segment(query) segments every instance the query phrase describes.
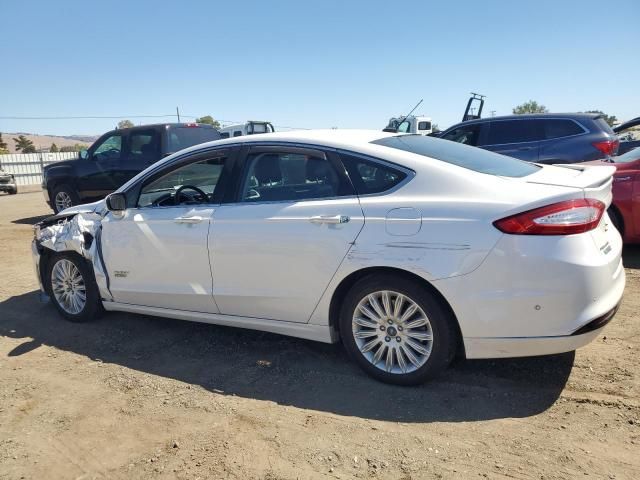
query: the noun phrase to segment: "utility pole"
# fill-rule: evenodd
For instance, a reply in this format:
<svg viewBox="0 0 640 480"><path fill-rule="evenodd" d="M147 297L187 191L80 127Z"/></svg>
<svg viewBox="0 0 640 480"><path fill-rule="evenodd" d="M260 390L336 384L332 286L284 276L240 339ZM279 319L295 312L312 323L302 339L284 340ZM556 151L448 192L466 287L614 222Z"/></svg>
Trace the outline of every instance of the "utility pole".
<svg viewBox="0 0 640 480"><path fill-rule="evenodd" d="M177 120L179 124L180 122L180 115L178 106L176 106L176 110Z"/></svg>
<svg viewBox="0 0 640 480"><path fill-rule="evenodd" d="M494 110L492 110L490 111L491 117L495 117L496 111Z"/></svg>

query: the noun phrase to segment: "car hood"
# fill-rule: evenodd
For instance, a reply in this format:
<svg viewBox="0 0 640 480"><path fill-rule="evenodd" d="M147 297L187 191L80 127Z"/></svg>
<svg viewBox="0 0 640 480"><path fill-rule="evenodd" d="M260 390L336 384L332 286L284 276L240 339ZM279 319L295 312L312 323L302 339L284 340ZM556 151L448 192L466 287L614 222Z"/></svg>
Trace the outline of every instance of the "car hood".
<svg viewBox="0 0 640 480"><path fill-rule="evenodd" d="M73 206L59 212L57 216L67 216L80 213L93 213L104 214L107 210L105 201L104 199L95 202Z"/></svg>

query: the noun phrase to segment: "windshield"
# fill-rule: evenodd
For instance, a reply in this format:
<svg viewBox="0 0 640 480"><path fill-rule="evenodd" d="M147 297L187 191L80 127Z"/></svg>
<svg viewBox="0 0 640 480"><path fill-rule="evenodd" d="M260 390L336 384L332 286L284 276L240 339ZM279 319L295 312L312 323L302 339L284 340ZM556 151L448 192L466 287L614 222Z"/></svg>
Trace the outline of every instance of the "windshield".
<svg viewBox="0 0 640 480"><path fill-rule="evenodd" d="M541 167L533 164L478 148L472 147L455 142L419 135L402 135L379 139L371 143L412 153L432 158L485 174L508 177L523 177L537 172Z"/></svg>
<svg viewBox="0 0 640 480"><path fill-rule="evenodd" d="M168 152L173 153L188 147L199 144L220 139L221 135L216 129L212 128L197 126L198 127L184 126L171 126L168 131Z"/></svg>
<svg viewBox="0 0 640 480"><path fill-rule="evenodd" d="M615 163L629 163L638 160L640 160L640 148L636 148L629 151L622 155L615 157L614 160Z"/></svg>

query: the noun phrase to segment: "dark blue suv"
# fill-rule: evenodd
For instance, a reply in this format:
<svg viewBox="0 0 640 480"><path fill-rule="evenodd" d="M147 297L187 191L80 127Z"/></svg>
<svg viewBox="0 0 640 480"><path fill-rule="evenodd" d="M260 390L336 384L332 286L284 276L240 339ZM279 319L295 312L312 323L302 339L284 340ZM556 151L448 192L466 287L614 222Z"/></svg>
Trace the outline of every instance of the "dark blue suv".
<svg viewBox="0 0 640 480"><path fill-rule="evenodd" d="M555 114L546 113L504 116L470 120L454 125L440 134L440 138L475 146L526 161L548 164L559 163L574 163L607 158L616 155L619 144L618 138L602 115L585 113Z"/></svg>

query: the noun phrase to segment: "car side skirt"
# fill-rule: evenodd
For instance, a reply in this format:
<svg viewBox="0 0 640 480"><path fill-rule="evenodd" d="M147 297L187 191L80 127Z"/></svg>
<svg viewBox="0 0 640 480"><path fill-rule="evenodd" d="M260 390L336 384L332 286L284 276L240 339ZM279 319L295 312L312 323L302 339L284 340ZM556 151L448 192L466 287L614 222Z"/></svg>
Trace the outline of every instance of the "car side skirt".
<svg viewBox="0 0 640 480"><path fill-rule="evenodd" d="M337 338L330 327L310 324L246 317L169 309L104 301L103 305L106 310L148 315L218 325L263 331L326 343L337 343Z"/></svg>

